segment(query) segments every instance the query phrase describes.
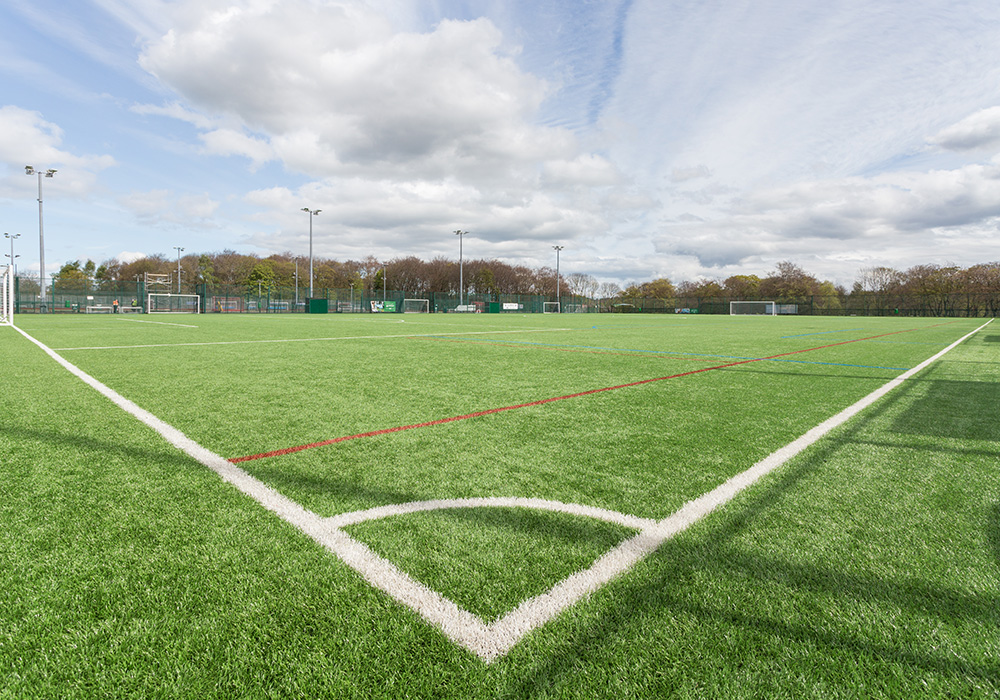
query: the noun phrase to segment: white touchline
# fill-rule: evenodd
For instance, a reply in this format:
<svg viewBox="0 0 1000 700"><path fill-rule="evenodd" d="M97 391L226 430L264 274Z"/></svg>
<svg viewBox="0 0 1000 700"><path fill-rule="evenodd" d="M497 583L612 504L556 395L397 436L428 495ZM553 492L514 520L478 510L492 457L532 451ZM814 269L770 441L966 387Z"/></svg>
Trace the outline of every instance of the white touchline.
<svg viewBox="0 0 1000 700"><path fill-rule="evenodd" d="M442 336L456 336L498 334L568 331L574 330L569 328L556 328L552 329L514 330L416 334L414 333L398 334L310 338L245 340L241 341L225 341L149 344L118 346L64 347L56 349L62 351L93 350L132 349L170 347L214 346L223 345L260 344L311 342L321 342L355 340L437 337Z"/></svg>
<svg viewBox="0 0 1000 700"><path fill-rule="evenodd" d="M663 519L655 521L592 507L530 498L490 498L425 501L384 506L325 518L312 513L218 455L197 444L187 436L87 374L18 327L14 328L73 374L165 438L170 443L217 473L220 477L325 547L377 588L415 611L454 641L488 663L502 657L526 635L628 570L671 538L733 499L734 497L988 325L989 321L747 469ZM590 567L570 575L548 591L522 602L516 609L488 624L442 595L416 581L340 528L377 518L439 509L477 507L522 507L570 513L617 523L639 531L606 553Z"/></svg>
<svg viewBox="0 0 1000 700"><path fill-rule="evenodd" d="M126 318L120 318L117 320L132 322L152 324L173 326L189 328L198 328L198 326L194 325L165 322L149 321L140 319Z"/></svg>

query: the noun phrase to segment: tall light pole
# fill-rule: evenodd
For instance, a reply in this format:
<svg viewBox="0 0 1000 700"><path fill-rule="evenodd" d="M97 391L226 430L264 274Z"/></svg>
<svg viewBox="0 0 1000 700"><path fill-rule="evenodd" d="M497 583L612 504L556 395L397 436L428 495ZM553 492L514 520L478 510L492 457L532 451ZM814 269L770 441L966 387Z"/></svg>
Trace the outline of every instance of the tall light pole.
<svg viewBox="0 0 1000 700"><path fill-rule="evenodd" d="M466 231L456 230L454 233L459 236L460 240L460 306L464 305L463 296L464 290L463 267L463 250L462 243L464 235L469 233Z"/></svg>
<svg viewBox="0 0 1000 700"><path fill-rule="evenodd" d="M557 305L558 309L557 313L561 313L561 304L560 287L559 264L559 260L560 252L565 246L555 245L553 247L557 254L557 265L556 269L557 277Z"/></svg>
<svg viewBox="0 0 1000 700"><path fill-rule="evenodd" d="M40 286L40 301L44 303L46 298L45 287L45 262L44 249L43 216L42 177L52 178L57 171L51 168L44 171L36 170L32 165L25 165L25 171L27 175L38 175L39 230L40 268L39 278Z"/></svg>
<svg viewBox="0 0 1000 700"><path fill-rule="evenodd" d="M20 257L20 255L15 256L14 251L14 239L19 238L21 234L4 233L4 237L10 239L10 243L11 251L9 256L11 261L11 266L14 266L16 257Z"/></svg>
<svg viewBox="0 0 1000 700"><path fill-rule="evenodd" d="M319 214L321 210L317 209L313 210L305 206L302 211L309 213L309 296L311 299L314 295L313 288L313 217Z"/></svg>
<svg viewBox="0 0 1000 700"><path fill-rule="evenodd" d="M177 251L177 262L178 266L177 270L177 293L180 294L181 292L181 258L180 253L185 250L183 247L175 246L174 247Z"/></svg>

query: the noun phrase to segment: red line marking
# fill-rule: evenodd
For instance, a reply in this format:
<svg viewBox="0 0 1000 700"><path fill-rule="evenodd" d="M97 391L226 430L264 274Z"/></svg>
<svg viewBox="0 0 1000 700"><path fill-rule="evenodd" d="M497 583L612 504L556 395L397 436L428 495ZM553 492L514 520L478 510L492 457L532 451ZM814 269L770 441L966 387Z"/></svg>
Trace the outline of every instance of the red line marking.
<svg viewBox="0 0 1000 700"><path fill-rule="evenodd" d="M948 324L936 324L922 329L906 329L853 340L847 340L816 347L786 352L766 357L743 360L689 371L662 377L647 379L609 387L605 387L498 408L488 409L471 413L419 423L365 432L267 452L229 459L232 464L266 458L282 456L310 449L334 444L360 438L372 437L414 429L434 426L544 404L663 381L721 369L849 344L938 326Z"/></svg>

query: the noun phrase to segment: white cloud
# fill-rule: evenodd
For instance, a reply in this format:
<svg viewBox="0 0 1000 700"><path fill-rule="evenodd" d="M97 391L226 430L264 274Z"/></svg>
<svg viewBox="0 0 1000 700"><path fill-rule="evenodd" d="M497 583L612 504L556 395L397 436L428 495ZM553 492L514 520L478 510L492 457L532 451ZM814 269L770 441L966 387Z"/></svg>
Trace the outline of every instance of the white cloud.
<svg viewBox="0 0 1000 700"><path fill-rule="evenodd" d="M858 177L804 182L745 194L709 220L699 221L689 215L666 225L655 241L660 254L693 257L705 268L731 272L745 264L761 268L781 259L813 260L820 265L841 271L841 281L847 281L858 259L886 264L918 254L930 255L930 261L937 262L948 256L943 241L968 243L978 250L985 251L984 243L991 230L995 233L1000 212L1000 162L987 165L973 164L950 170L887 173L869 178ZM844 264L832 263L831 249L843 254Z"/></svg>
<svg viewBox="0 0 1000 700"><path fill-rule="evenodd" d="M1000 149L1000 106L995 106L976 112L955 124L946 128L930 139L931 143L946 149L957 151L969 151L981 149Z"/></svg>
<svg viewBox="0 0 1000 700"><path fill-rule="evenodd" d="M440 236L457 227L475 230L486 250L500 251L508 240L521 240L537 249L538 242L603 234L621 217L650 202L606 156L586 152L570 130L540 125L534 120L549 88L545 82L519 68L499 29L488 19L461 21L444 19L428 31L399 31L369 4L335 0L326 2L246 0L195 13L191 3L178 4L184 16L166 35L148 43L140 59L143 66L179 93L181 102L161 108L141 107L142 112L175 117L198 127L206 154L245 156L254 168L271 161L319 179L294 191L281 187L249 192L246 202L262 210L252 218L265 228L252 235L253 244L275 252L299 246L304 223L292 215L304 206L323 208L316 245L325 255L346 256L394 251L440 255Z"/></svg>
<svg viewBox="0 0 1000 700"><path fill-rule="evenodd" d="M273 159L275 155L274 149L266 140L249 136L244 133L231 129L216 129L202 134L201 137L205 145L204 152L208 154L223 155L237 155L245 157L253 162L256 167Z"/></svg>
<svg viewBox="0 0 1000 700"><path fill-rule="evenodd" d="M146 253L130 251L122 251L114 257L122 264L127 264L143 258L147 257Z"/></svg>
<svg viewBox="0 0 1000 700"><path fill-rule="evenodd" d="M528 121L545 95L545 84L522 71L503 53L501 33L487 20L441 22L431 33L395 33L385 17L355 2L292 2L245 2L228 6L224 11L206 12L147 46L140 60L142 65L203 111L234 116L253 134L247 141L269 139L277 156L315 174L328 174L331 162L377 169L399 167L436 172L444 160L459 169L473 161L535 160L548 154L564 158L573 147L567 136L533 126Z"/></svg>
<svg viewBox="0 0 1000 700"><path fill-rule="evenodd" d="M210 220L219 205L206 194L178 196L167 190L152 190L141 192L134 192L118 197L118 204L145 224L170 227L181 225L200 228L215 226Z"/></svg>
<svg viewBox="0 0 1000 700"><path fill-rule="evenodd" d="M190 109L175 101L168 104L160 105L140 104L134 105L129 109L136 114L168 117L189 123L198 128L205 130L217 128L220 120L216 118L210 118L199 112Z"/></svg>
<svg viewBox="0 0 1000 700"><path fill-rule="evenodd" d="M84 196L94 188L97 173L116 164L115 159L109 155L76 155L62 148L64 133L61 127L44 119L40 113L9 105L0 107L0 161L10 164L12 170L0 185L0 196L19 197L24 190L30 188L32 182L24 177L23 165L31 165L43 170L53 168L59 171L55 178L47 182L47 186L56 189L62 193Z"/></svg>

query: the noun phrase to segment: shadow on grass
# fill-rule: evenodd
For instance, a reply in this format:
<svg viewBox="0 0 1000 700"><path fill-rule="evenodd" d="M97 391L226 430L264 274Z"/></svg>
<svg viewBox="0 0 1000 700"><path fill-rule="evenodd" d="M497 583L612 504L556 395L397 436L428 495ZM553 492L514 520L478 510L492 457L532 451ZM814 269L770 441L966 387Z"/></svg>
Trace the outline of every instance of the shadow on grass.
<svg viewBox="0 0 1000 700"><path fill-rule="evenodd" d="M1000 406L1000 383L977 381L936 380L942 370L939 365L929 368L923 375L922 396L912 401L893 422L891 429L894 432L966 440L1000 441L1000 422L996 418L996 407Z"/></svg>
<svg viewBox="0 0 1000 700"><path fill-rule="evenodd" d="M39 443L47 449L62 452L67 448L87 452L96 452L103 456L114 455L125 456L146 463L154 462L189 467L195 462L192 458L173 448L164 441L162 450L136 447L133 442L120 439L110 432L106 439L79 433L19 425L15 425L5 422L0 424L0 431L6 437L20 444L12 453L12 459L31 459L31 443Z"/></svg>
<svg viewBox="0 0 1000 700"><path fill-rule="evenodd" d="M281 493L297 501L305 507L310 507L305 501L311 497L322 500L332 498L376 505L383 505L425 500L425 496L414 492L371 487L352 479L351 475L341 475L326 474L322 476L298 471L283 470L277 463L273 465L262 466L237 465ZM342 512L342 508L329 513L316 512L321 515L332 515Z"/></svg>
<svg viewBox="0 0 1000 700"><path fill-rule="evenodd" d="M581 516L522 508L510 508L506 507L490 508L452 508L435 511L439 517L447 518L451 523L466 526L478 532L491 531L502 535L513 532L576 544L591 541L610 547L614 546L636 531L625 527Z"/></svg>
<svg viewBox="0 0 1000 700"><path fill-rule="evenodd" d="M785 495L801 487L802 482L838 458L839 451L865 441L874 428L892 424L893 418L946 391L959 395L967 392L966 382L952 382L950 388L932 387L929 393L916 384L901 387L852 423L770 478L696 528L698 534L686 534L663 544L643 565L642 582L634 573L624 575L605 592L605 605L589 616L579 615L579 626L562 625L572 633L535 662L536 666L508 690L508 697L528 697L541 688L570 682L576 670L589 664L615 663L615 641L653 637L657 615L668 621L691 616L700 628L715 628L728 639L727 628L741 631L748 647L755 636L768 655L772 646L796 647L818 660L824 652L864 661L865 672L855 665L844 672L844 682L856 683L860 680L875 689L882 680L879 675L895 665L910 669L901 673L917 688L924 673L932 673L974 687L986 682L993 690L1000 686L1000 660L965 661L946 645L915 645L905 626L908 615L933 625L935 619L960 621L987 631L1000 628L1000 597L994 593L975 593L922 580L918 571L902 579L855 572L821 563L799 563L757 554L733 543L761 517L781 507ZM770 614L766 596L742 606L723 596L712 598L699 592L705 571L709 579L734 581L739 590L751 590L757 582L763 590L791 589L833 606L874 608L873 619L885 621L870 634L853 619L839 624L836 619L812 611L800 622L787 612ZM962 435L966 414L983 412L996 403L977 404L972 401L994 400L993 389L974 394L961 413L938 416L935 435ZM1000 565L1000 503L987 516L985 538ZM743 667L746 660L736 654L729 658L722 643L708 667ZM637 681L647 689L651 679L640 675ZM898 627L902 632L886 638L885 631ZM632 673L627 667L616 671L624 679ZM773 668L775 662L764 660L758 668ZM776 652L775 657L790 658L788 653ZM641 655L644 647L636 641L635 648ZM864 693L863 686L851 690ZM647 669L651 660L642 659Z"/></svg>

